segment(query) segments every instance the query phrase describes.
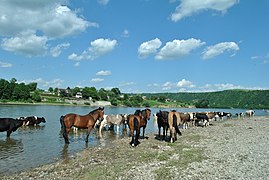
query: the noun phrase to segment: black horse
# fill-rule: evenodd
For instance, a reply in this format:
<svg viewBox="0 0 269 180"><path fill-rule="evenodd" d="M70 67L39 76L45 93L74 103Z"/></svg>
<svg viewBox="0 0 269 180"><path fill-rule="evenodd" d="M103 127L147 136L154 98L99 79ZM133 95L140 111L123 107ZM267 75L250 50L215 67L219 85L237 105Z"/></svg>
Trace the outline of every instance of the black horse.
<svg viewBox="0 0 269 180"><path fill-rule="evenodd" d="M163 135L162 140L165 140L166 136L167 138L168 125L169 127L168 122L168 116L169 112L167 111L161 111L160 109L160 111L156 113L157 118L157 122L159 131L158 137L160 138L158 139L161 139L161 135L160 134L161 128L163 128Z"/></svg>
<svg viewBox="0 0 269 180"><path fill-rule="evenodd" d="M10 136L11 133L16 131L18 128L22 126L24 121L22 120L15 119L11 118L0 118L0 132L8 131L7 132L7 137L11 137Z"/></svg>

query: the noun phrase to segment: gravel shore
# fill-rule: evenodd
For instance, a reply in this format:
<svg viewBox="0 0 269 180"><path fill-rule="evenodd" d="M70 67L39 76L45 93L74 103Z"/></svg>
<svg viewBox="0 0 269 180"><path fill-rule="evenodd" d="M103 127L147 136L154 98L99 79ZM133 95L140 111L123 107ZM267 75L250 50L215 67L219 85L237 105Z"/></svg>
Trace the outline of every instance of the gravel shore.
<svg viewBox="0 0 269 180"><path fill-rule="evenodd" d="M130 138L116 140L111 147L100 147L90 148L83 151L71 158L63 160L9 176L0 177L0 179L101 179L165 179L163 178L173 179L269 179L269 134L269 117L259 116L255 117L240 119L233 119L218 121L213 121L211 126L205 127L192 127L186 130L181 130L183 135L174 143L164 142L156 139L156 134L152 134L148 135L148 139L142 139L140 145L134 148L129 145Z"/></svg>

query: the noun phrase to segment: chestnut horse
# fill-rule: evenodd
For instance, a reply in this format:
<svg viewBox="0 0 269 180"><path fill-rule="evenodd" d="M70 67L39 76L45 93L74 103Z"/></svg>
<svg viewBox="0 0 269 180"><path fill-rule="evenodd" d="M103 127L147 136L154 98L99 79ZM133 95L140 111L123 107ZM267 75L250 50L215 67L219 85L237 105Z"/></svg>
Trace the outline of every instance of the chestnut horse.
<svg viewBox="0 0 269 180"><path fill-rule="evenodd" d="M96 109L90 112L89 114L81 116L81 115L71 113L64 116L61 116L60 121L62 128L63 132L63 136L66 144L69 144L69 140L68 135L72 127L72 126L76 127L80 129L87 129L86 143L88 142L88 138L91 130L94 126L97 120L99 119L102 121L104 117L104 108L99 107L99 108Z"/></svg>
<svg viewBox="0 0 269 180"><path fill-rule="evenodd" d="M177 139L177 132L180 135L182 135L180 131L178 126L180 125L181 121L180 114L174 110L172 111L170 111L168 115L168 122L170 133L171 142L175 142Z"/></svg>
<svg viewBox="0 0 269 180"><path fill-rule="evenodd" d="M142 111L138 110L137 109L135 113L133 114L138 115L139 115L140 111L142 114L142 118L140 124L140 128L143 128L143 133L142 138L146 137L144 136L146 127L147 125L147 121L150 120L151 112L151 110L147 108L143 110Z"/></svg>
<svg viewBox="0 0 269 180"><path fill-rule="evenodd" d="M130 143L131 147L132 145L133 147L138 145L139 143L138 138L139 140L140 130L140 125L142 117L142 112L141 110L137 110L136 113L136 115L128 115L127 118L128 125L130 130L130 134L132 138L131 142ZM134 134L134 131L136 131L136 134Z"/></svg>

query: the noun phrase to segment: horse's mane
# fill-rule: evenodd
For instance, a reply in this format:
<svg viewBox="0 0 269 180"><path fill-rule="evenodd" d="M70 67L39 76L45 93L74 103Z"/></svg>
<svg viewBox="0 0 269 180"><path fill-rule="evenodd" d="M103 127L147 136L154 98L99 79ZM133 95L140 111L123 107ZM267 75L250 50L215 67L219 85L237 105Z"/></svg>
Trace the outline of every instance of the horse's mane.
<svg viewBox="0 0 269 180"><path fill-rule="evenodd" d="M134 115L140 115L138 114L142 113L142 111L138 109L138 110L135 111Z"/></svg>
<svg viewBox="0 0 269 180"><path fill-rule="evenodd" d="M88 113L91 114L92 114L99 110L103 110L105 109L100 107L96 109L95 109Z"/></svg>

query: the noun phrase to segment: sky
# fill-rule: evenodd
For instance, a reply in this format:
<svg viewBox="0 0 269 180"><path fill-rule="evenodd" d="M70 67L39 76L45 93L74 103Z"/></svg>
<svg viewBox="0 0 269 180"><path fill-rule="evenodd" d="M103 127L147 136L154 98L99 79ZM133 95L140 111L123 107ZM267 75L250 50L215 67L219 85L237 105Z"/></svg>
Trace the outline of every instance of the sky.
<svg viewBox="0 0 269 180"><path fill-rule="evenodd" d="M20 83L38 82L38 88L46 90L50 87L56 88L92 87L109 89L117 87L124 93L198 92L220 91L230 89L269 89L269 20L269 0L254 1L232 0L209 0L205 1L193 0L45 0L0 0L0 78L7 80L14 78Z"/></svg>

